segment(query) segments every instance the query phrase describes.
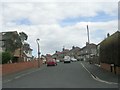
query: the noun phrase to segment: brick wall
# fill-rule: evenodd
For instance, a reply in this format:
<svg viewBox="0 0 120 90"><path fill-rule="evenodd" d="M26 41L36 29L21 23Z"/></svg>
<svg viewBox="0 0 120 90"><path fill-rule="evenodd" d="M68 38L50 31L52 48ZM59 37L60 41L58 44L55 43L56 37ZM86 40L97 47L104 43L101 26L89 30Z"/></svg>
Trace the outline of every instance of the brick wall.
<svg viewBox="0 0 120 90"><path fill-rule="evenodd" d="M120 67L116 67L116 73L120 75Z"/></svg>
<svg viewBox="0 0 120 90"><path fill-rule="evenodd" d="M22 71L28 69L33 68L37 68L38 66L38 61L34 60L35 61L23 62L15 63L7 64L3 64L2 67L2 75L6 75L11 74L13 73ZM41 66L42 64L42 60L40 64Z"/></svg>
<svg viewBox="0 0 120 90"><path fill-rule="evenodd" d="M105 69L105 70L115 73L114 67L111 68L111 65L110 64L106 64L106 63L100 63L101 66L101 68ZM116 74L120 74L120 67L116 67ZM112 70L111 70L112 69Z"/></svg>
<svg viewBox="0 0 120 90"><path fill-rule="evenodd" d="M0 78L2 75L2 65L0 65Z"/></svg>
<svg viewBox="0 0 120 90"><path fill-rule="evenodd" d="M102 68L108 71L111 71L110 64L102 63L100 63L101 68Z"/></svg>

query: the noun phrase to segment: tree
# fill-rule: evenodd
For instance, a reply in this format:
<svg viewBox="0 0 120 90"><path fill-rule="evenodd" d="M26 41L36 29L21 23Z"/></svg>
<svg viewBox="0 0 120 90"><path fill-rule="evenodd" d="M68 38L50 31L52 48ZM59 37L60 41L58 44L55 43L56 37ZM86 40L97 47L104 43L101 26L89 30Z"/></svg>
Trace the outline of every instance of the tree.
<svg viewBox="0 0 120 90"><path fill-rule="evenodd" d="M28 36L26 33L22 32L19 33L19 34L22 41L23 42L25 40L27 40Z"/></svg>
<svg viewBox="0 0 120 90"><path fill-rule="evenodd" d="M21 54L22 56L23 51L22 53L23 49L27 54L28 52L28 50L29 44L25 44L25 43L21 45L20 50L20 59L22 59ZM26 33L22 32L20 32L19 34L22 44L26 39L27 41L28 35Z"/></svg>
<svg viewBox="0 0 120 90"><path fill-rule="evenodd" d="M15 50L21 47L22 43L20 38L17 32L7 32L3 34L2 38L4 42L3 48L4 46L6 50L4 51L11 52L13 54Z"/></svg>

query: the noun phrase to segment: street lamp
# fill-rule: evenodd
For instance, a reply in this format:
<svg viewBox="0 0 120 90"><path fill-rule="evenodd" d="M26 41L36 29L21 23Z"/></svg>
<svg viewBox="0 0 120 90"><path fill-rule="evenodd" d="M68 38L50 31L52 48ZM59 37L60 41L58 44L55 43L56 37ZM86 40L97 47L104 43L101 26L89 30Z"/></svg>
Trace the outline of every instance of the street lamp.
<svg viewBox="0 0 120 90"><path fill-rule="evenodd" d="M39 40L41 39L37 38L39 39L36 39L36 41L38 45L38 69L40 66L40 51L39 47L40 49Z"/></svg>

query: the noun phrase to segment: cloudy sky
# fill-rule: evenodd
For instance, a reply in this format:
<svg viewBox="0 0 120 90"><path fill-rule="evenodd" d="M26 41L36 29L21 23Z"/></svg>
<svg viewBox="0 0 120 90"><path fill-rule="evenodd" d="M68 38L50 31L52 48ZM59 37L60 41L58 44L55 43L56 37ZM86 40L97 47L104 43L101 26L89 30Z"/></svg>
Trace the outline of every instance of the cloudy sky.
<svg viewBox="0 0 120 90"><path fill-rule="evenodd" d="M28 40L27 41L30 45L33 50L33 55L37 56L37 46L36 39L39 38L40 40L40 46L41 52L42 54L46 54L48 53L53 54L57 49L57 51L61 51L63 47L63 46L68 49L71 49L72 46L77 46L81 48L84 46L87 41L87 35L86 28L87 24L89 26L90 34L90 42L93 43L97 44L103 40L106 36L107 33L113 34L114 32L118 30L118 1L116 0L105 0L107 1L101 0L69 0L63 1L49 0L25 0L27 1L23 0L20 1L16 0L12 0L6 1L8 0L2 0L2 3L0 3L1 8L0 12L2 16L0 19L1 24L0 22L0 27L2 31L16 31L21 32L21 31L25 32L28 36Z"/></svg>

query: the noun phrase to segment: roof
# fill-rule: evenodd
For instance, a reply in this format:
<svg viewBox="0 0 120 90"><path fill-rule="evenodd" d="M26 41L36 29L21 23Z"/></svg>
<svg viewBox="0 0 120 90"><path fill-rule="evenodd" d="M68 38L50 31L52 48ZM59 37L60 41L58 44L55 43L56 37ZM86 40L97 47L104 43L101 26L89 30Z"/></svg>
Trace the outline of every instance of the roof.
<svg viewBox="0 0 120 90"><path fill-rule="evenodd" d="M11 32L9 33L14 32L18 32L16 31L6 31L1 33L6 33Z"/></svg>
<svg viewBox="0 0 120 90"><path fill-rule="evenodd" d="M116 39L114 38L118 39L118 34L120 37L120 31L117 31L102 41L97 45L99 45L105 41L109 39L110 40L114 40ZM113 37L114 39L112 39Z"/></svg>
<svg viewBox="0 0 120 90"><path fill-rule="evenodd" d="M25 50L24 53L27 57L32 57L32 55L31 54L25 53Z"/></svg>
<svg viewBox="0 0 120 90"><path fill-rule="evenodd" d="M70 50L68 49L64 49L63 53L64 52L66 52Z"/></svg>
<svg viewBox="0 0 120 90"><path fill-rule="evenodd" d="M89 48L97 47L97 45L93 43L90 44L86 45L88 46L84 46L83 48L80 49L82 50L86 48L87 48L91 47Z"/></svg>
<svg viewBox="0 0 120 90"><path fill-rule="evenodd" d="M69 51L79 51L81 49L78 47L74 47L76 48L73 48Z"/></svg>
<svg viewBox="0 0 120 90"><path fill-rule="evenodd" d="M57 51L59 52L55 53L56 54L61 54L62 52Z"/></svg>
<svg viewBox="0 0 120 90"><path fill-rule="evenodd" d="M51 57L51 55L50 54L46 54L47 57Z"/></svg>

